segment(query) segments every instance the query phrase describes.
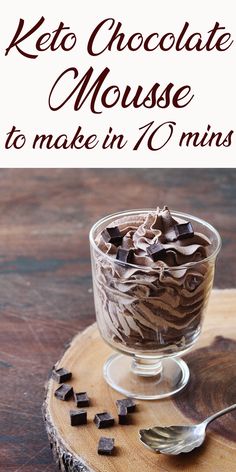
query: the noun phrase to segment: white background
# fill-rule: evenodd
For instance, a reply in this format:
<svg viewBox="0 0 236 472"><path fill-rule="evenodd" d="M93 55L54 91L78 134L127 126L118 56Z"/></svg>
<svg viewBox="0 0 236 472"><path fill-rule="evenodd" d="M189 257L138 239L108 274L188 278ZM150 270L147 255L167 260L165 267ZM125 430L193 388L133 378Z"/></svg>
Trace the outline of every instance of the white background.
<svg viewBox="0 0 236 472"><path fill-rule="evenodd" d="M128 35L139 31L145 36L153 32L163 33L172 32L177 36L186 21L190 23L189 32L200 32L207 39L207 33L217 21L235 38L235 1L175 1L151 0L144 2L122 0L118 2L106 1L44 1L17 0L5 2L0 21L1 118L0 129L0 167L229 167L235 167L236 157L236 134L233 135L231 147L178 147L178 139L183 131L198 131L203 133L209 123L213 131L227 134L235 125L235 44L226 52L177 52L173 49L168 52L157 50L149 53L142 50L135 52L126 51L118 53L115 49L96 57L89 56L86 49L89 37L96 25L103 19L112 17L124 24L122 30ZM191 85L195 97L187 107L177 110L171 106L165 110L158 108L121 109L118 105L96 116L90 112L89 102L79 111L74 111L72 100L59 111L53 112L48 107L48 93L59 74L69 67L77 67L81 78L91 65L95 70L94 80L106 65L111 70L107 85L116 84L122 89L128 84L134 87L140 84L148 91L155 82L165 85L172 81L177 87L187 84ZM42 33L54 31L62 20L77 35L77 43L72 51L41 52L36 60L26 59L14 49L5 58L5 49L9 44L16 30L20 18L25 19L25 31L32 27L43 15L46 21L32 37L21 45L33 52L35 42ZM114 132L125 134L129 142L123 150L101 150L100 144L93 150L32 150L32 141L35 134L52 132L56 136L65 132L71 139L80 124L86 136L96 132L99 138L105 137L109 126L113 126ZM169 120L178 122L173 137L162 150L153 152L142 146L139 151L132 151L132 147L139 136L138 128L153 120L157 125ZM27 143L21 150L5 150L4 145L7 133L14 125L26 135ZM76 85L71 81L71 87Z"/></svg>

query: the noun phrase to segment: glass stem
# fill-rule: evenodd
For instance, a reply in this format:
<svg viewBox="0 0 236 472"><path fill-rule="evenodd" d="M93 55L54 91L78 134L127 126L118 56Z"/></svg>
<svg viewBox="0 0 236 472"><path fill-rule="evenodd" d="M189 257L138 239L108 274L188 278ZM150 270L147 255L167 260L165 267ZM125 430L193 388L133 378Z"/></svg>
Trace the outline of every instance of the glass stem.
<svg viewBox="0 0 236 472"><path fill-rule="evenodd" d="M142 358L137 356L134 356L131 365L131 370L134 374L145 377L149 377L158 376L161 378L162 370L163 369L161 360L153 359Z"/></svg>

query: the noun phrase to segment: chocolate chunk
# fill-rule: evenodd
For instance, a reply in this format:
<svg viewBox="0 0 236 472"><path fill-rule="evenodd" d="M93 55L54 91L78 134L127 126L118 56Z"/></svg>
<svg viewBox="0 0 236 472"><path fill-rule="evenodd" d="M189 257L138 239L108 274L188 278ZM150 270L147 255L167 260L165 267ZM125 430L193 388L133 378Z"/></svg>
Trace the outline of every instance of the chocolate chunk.
<svg viewBox="0 0 236 472"><path fill-rule="evenodd" d="M113 245L118 246L122 243L122 239L123 237L118 227L107 227L102 233L103 239L108 243L115 244Z"/></svg>
<svg viewBox="0 0 236 472"><path fill-rule="evenodd" d="M77 407L85 407L89 406L90 400L86 392L79 392L74 394L75 402Z"/></svg>
<svg viewBox="0 0 236 472"><path fill-rule="evenodd" d="M189 222L186 223L178 224L174 226L174 228L176 235L177 239L180 239L178 240L189 238L194 236L194 231L191 223Z"/></svg>
<svg viewBox="0 0 236 472"><path fill-rule="evenodd" d="M109 427L114 425L114 419L108 412L105 412L101 413L97 413L94 418L94 422L96 425L98 429Z"/></svg>
<svg viewBox="0 0 236 472"><path fill-rule="evenodd" d="M153 260L155 262L159 260L163 260L164 259L166 255L166 251L164 247L161 243L155 243L147 247L147 252L148 254Z"/></svg>
<svg viewBox="0 0 236 472"><path fill-rule="evenodd" d="M122 404L120 404L118 408L118 412L119 424L124 425L124 424L128 424L129 420L128 412L127 407Z"/></svg>
<svg viewBox="0 0 236 472"><path fill-rule="evenodd" d="M123 399L118 399L116 402L116 403L118 410L119 411L122 406L126 407L128 412L129 413L130 413L134 412L136 408L136 404L133 398L125 398Z"/></svg>
<svg viewBox="0 0 236 472"><path fill-rule="evenodd" d="M82 410L70 410L70 416L71 426L76 426L80 425L87 424L87 413L86 411L81 409Z"/></svg>
<svg viewBox="0 0 236 472"><path fill-rule="evenodd" d="M72 397L73 393L73 389L70 385L66 384L62 384L54 393L55 397L61 400L66 401Z"/></svg>
<svg viewBox="0 0 236 472"><path fill-rule="evenodd" d="M67 370L63 368L58 368L60 369L53 369L52 372L52 378L57 382L60 384L70 380L72 376L72 373Z"/></svg>
<svg viewBox="0 0 236 472"><path fill-rule="evenodd" d="M127 250L122 248L119 248L117 252L117 254L116 259L126 263L132 263L134 252L131 248L131 250Z"/></svg>
<svg viewBox="0 0 236 472"><path fill-rule="evenodd" d="M112 455L114 451L114 438L101 437L99 440L98 447L98 451L97 449L98 454L103 455Z"/></svg>

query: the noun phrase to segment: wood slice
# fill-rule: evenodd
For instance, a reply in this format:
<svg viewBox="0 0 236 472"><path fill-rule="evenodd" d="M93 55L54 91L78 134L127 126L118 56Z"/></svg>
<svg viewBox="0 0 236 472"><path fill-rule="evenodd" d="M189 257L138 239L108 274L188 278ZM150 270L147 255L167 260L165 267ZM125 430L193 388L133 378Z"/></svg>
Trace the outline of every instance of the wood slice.
<svg viewBox="0 0 236 472"><path fill-rule="evenodd" d="M70 382L76 392L87 391L91 399L91 405L87 408L89 424L71 428L69 418L69 410L74 408L73 400L65 402L58 400L53 396L58 384L49 379L43 411L48 435L57 465L62 471L127 472L163 472L172 471L231 472L236 471L236 412L230 413L209 426L206 440L203 446L189 454L177 456L166 456L153 453L144 447L138 440L138 429L154 425L187 424L198 421L218 410L236 402L236 325L235 320L236 290L213 291L204 323L203 332L197 345L185 358L189 365L191 373L191 379L186 389L177 396L161 401L138 401L137 411L131 415L132 422L128 425L118 425L115 401L122 396L107 385L102 376L103 363L111 353L111 349L102 341L95 324L75 337L57 366L66 368L74 374ZM116 453L111 457L97 455L97 443L101 436L115 437ZM107 429L98 430L92 421L96 412L108 411L113 414L116 420L115 426Z"/></svg>

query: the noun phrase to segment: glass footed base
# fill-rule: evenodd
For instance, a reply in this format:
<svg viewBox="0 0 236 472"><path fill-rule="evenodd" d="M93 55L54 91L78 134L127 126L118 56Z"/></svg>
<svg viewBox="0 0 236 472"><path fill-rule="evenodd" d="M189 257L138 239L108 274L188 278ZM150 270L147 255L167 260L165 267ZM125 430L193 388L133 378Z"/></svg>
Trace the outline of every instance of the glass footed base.
<svg viewBox="0 0 236 472"><path fill-rule="evenodd" d="M136 364L132 357L120 354L113 354L106 361L103 368L104 377L107 382L112 388L126 396L139 399L150 400L166 398L177 393L185 387L189 379L190 374L188 366L182 359L175 357L164 358L156 364L156 374L153 368L148 367L141 370Z"/></svg>

